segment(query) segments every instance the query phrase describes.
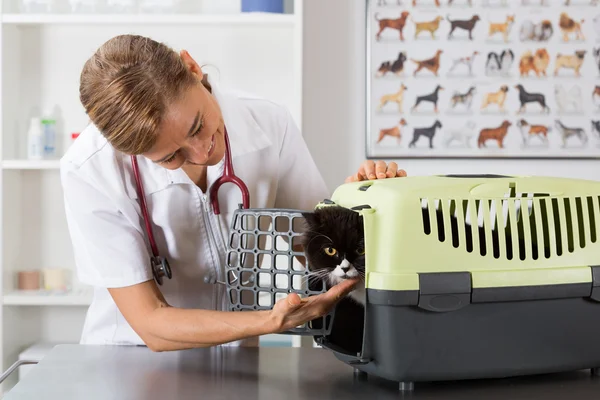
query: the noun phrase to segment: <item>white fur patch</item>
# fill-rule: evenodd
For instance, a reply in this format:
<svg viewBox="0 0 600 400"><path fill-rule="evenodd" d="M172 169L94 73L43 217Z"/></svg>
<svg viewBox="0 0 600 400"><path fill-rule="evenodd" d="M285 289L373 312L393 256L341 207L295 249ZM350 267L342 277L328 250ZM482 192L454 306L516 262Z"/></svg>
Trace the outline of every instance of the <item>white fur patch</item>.
<svg viewBox="0 0 600 400"><path fill-rule="evenodd" d="M338 284L346 279L359 277L359 273L354 266L345 259L344 259L341 264L336 267L329 275L330 281L334 284ZM355 301L364 306L365 304L365 299L366 295L365 290L364 283L360 282L356 288L348 295ZM343 270L346 269L346 272Z"/></svg>

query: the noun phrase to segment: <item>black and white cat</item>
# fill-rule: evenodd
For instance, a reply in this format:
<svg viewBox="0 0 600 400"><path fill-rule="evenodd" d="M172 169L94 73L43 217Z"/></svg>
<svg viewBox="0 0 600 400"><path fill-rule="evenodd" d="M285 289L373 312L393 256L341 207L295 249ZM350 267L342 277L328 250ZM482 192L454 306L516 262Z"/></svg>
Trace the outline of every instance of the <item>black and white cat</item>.
<svg viewBox="0 0 600 400"><path fill-rule="evenodd" d="M354 290L348 296L364 307L365 303L365 255L363 217L357 212L347 208L332 205L327 207L321 208L309 213L304 213L307 229L303 236L304 252L308 261L308 267L313 278L322 279L326 282L328 288L341 282L346 279L359 278L359 282Z"/></svg>

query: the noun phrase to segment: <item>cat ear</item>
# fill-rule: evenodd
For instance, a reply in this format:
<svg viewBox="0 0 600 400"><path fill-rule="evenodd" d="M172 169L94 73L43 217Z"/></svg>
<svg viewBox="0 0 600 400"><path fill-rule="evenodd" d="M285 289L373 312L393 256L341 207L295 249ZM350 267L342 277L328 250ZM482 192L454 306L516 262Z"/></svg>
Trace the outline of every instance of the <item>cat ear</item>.
<svg viewBox="0 0 600 400"><path fill-rule="evenodd" d="M319 215L314 212L303 212L302 215L306 221L307 226L314 226L318 224L319 222Z"/></svg>

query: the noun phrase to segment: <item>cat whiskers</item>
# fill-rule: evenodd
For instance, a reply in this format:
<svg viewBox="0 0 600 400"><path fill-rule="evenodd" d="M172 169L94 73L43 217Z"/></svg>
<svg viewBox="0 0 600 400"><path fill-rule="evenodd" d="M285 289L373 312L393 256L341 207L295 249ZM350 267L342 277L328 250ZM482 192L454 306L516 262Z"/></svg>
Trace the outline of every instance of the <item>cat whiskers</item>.
<svg viewBox="0 0 600 400"><path fill-rule="evenodd" d="M323 269L322 270L312 271L309 272L304 278L307 280L302 283L306 283L312 279L313 281L317 280L321 280L324 278L328 277L329 273L329 272Z"/></svg>

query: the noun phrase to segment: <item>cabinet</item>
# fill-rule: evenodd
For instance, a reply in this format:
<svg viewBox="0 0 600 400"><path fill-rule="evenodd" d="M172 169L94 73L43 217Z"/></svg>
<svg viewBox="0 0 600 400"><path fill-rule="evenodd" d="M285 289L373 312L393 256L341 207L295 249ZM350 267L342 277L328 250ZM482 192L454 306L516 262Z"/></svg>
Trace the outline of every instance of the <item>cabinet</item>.
<svg viewBox="0 0 600 400"><path fill-rule="evenodd" d="M88 121L78 97L79 75L84 62L101 43L118 34L133 33L151 36L177 49L185 48L220 84L259 94L283 103L289 107L297 123L301 125L302 63L302 0L287 1L285 14L242 13L239 0L203 0L195 10L170 14L148 13L111 14L100 12L81 14L69 13L67 0L54 0L59 6L50 13L41 14L21 13L17 0L0 0L0 163L2 170L0 177L0 254L1 282L0 339L0 369L5 370L15 361L22 350L36 343L55 342L60 343L77 342L91 295L89 289L77 282L71 245L64 214L58 159L31 161L26 158L27 129L30 118L52 108L58 117L58 157L64 152L69 134L82 130ZM16 290L17 271L57 267L71 271L72 288L68 293L22 292ZM299 345L300 337L276 336L263 338L263 344ZM13 386L17 373L4 383L4 390Z"/></svg>

